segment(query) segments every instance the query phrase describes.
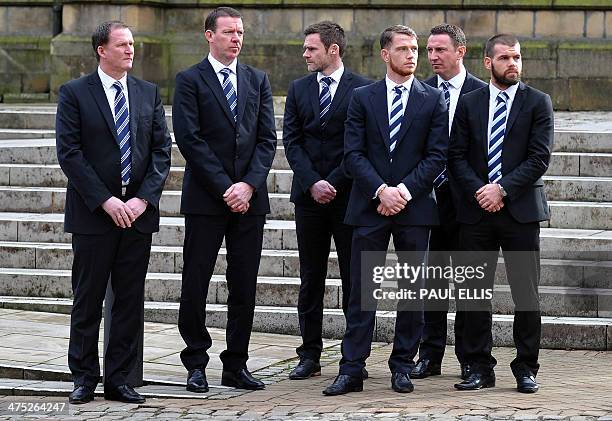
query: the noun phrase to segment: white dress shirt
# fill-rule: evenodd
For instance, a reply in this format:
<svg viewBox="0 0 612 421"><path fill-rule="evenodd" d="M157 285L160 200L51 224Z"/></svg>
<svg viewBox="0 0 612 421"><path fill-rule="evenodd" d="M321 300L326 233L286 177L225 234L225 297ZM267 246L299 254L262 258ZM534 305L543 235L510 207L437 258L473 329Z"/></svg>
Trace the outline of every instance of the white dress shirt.
<svg viewBox="0 0 612 421"><path fill-rule="evenodd" d="M461 90L465 81L467 74L465 67L462 64L460 67L460 72L455 76L447 81L449 86L450 99L449 110L449 126L448 124L449 136L451 131L454 116ZM438 86L441 91L443 91L442 83L446 81L439 75L437 77Z"/></svg>
<svg viewBox="0 0 612 421"><path fill-rule="evenodd" d="M209 53L208 56L208 60L212 66L216 74L221 86L223 86L224 76L220 71L225 68L229 68L231 71L229 77L230 81L232 84L236 93L236 96L238 96L237 73L237 58L229 65L225 65L217 60Z"/></svg>
<svg viewBox="0 0 612 421"><path fill-rule="evenodd" d="M115 110L114 103L117 91L113 86L113 85L117 80L108 75L98 66L98 73L108 101L111 112L113 116L113 121L115 118ZM128 109L129 114L129 101L127 85L127 72L122 78L118 80L122 84L123 91Z"/></svg>
<svg viewBox="0 0 612 421"><path fill-rule="evenodd" d="M331 77L333 81L329 86L331 98L331 101L333 101L334 96L341 78L344 72L344 66L342 65L327 77ZM322 88L321 79L326 77L323 73L319 72L317 74L317 79L319 87L319 95L321 94Z"/></svg>
<svg viewBox="0 0 612 421"><path fill-rule="evenodd" d="M491 83L489 83L490 98L489 107L489 113L487 133L487 145L489 145L491 132L492 122L497 101L497 97L501 90ZM506 102L506 122L510 112L518 87L518 83L511 86L505 90L509 98Z"/></svg>

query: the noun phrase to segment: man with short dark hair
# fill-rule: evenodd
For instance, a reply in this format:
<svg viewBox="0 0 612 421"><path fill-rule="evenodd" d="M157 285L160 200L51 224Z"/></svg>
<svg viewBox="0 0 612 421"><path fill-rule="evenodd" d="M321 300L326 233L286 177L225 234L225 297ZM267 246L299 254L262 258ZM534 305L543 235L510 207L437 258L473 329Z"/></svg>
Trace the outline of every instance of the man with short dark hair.
<svg viewBox="0 0 612 421"><path fill-rule="evenodd" d="M463 30L455 25L443 24L431 28L427 44L428 58L435 76L425 80L425 83L438 88L442 91L449 110L449 133L452 126L454 114L460 96L475 89L487 86L484 82L468 73L463 64L467 43ZM459 188L454 179L449 179L446 166L434 181L434 185L440 220L440 225L432 228L430 237L428 262L429 266L452 267L451 252L458 249L458 240L459 228L457 222L454 202L457 198ZM411 378L425 378L429 376L441 374L441 366L446 346L447 331L448 295L444 299L427 301L425 305L423 334L419 351L419 359L411 374ZM469 366L464 361L462 344L464 324L464 312L457 308L455 319L454 329L455 339L455 354L461 366L461 378L466 379L469 374ZM426 288L430 290L448 290L449 286L446 278L428 278Z"/></svg>
<svg viewBox="0 0 612 421"><path fill-rule="evenodd" d="M286 156L294 174L290 199L295 205L296 230L300 260L300 274L301 282L298 303L298 315L303 344L296 349L301 361L289 375L290 379L303 379L320 374L321 369L319 361L322 349L323 303L331 238L334 238L342 283L342 307L345 314L350 290L349 268L352 227L343 223L351 185L342 165L344 140L344 123L349 102L354 88L371 83L371 81L345 68L342 59L346 46L344 31L340 25L326 20L309 26L305 31L304 52L307 68L312 74L293 81L289 86L285 108L283 134Z"/></svg>
<svg viewBox="0 0 612 421"><path fill-rule="evenodd" d="M59 93L56 122L57 159L68 180L65 211L65 231L71 233L74 256L72 271L73 301L68 361L76 387L69 397L70 403L81 404L93 400L100 373L98 357L98 339L102 308L109 277L115 298L112 307L112 324L104 327L111 332L105 355L104 380L104 395L106 399L140 404L146 400L132 388L127 379L137 360L144 299L144 283L150 256L152 233L159 230L159 202L165 180L169 172L171 141L158 89L155 85L128 75L134 59L134 40L128 27L123 22L111 21L99 25L92 37L92 45L99 64L97 71L61 86Z"/></svg>
<svg viewBox="0 0 612 421"><path fill-rule="evenodd" d="M219 355L223 366L221 385L252 390L264 389L264 383L253 377L247 368L248 350L254 315L257 275L261 256L265 216L270 210L266 180L277 148L271 88L267 76L264 72L238 62L244 35L241 13L229 7L218 7L209 14L205 22L205 35L210 51L207 57L198 64L177 74L173 110L173 125L177 144L186 161L180 210L185 216L184 264L178 326L186 346L181 353L181 360L188 371L187 390L199 393L208 392L208 385L205 370L209 360L208 350L213 344L206 327L206 297L221 245L225 237L227 267L226 276L228 289L226 338L227 348Z"/></svg>
<svg viewBox="0 0 612 421"><path fill-rule="evenodd" d="M355 90L349 106L345 128L344 164L354 181L344 222L353 226L351 258L351 292L348 305L346 330L342 343L342 356L339 375L322 393L326 395L339 395L363 390L362 371L370 351L375 322L377 305L372 275L375 268L385 266L385 254L392 235L400 264L419 266L423 264L428 244L430 226L438 224L438 215L433 187L433 181L443 169L448 143L448 115L442 94L438 89L421 83L414 76L418 55L417 35L412 29L402 25L396 25L385 29L381 35L381 57L386 65L386 79ZM423 316L421 303L404 300L398 304L392 353L389 359L392 390L407 394L414 389L410 376L422 331ZM413 287L419 288L421 279L414 279ZM400 282L399 288L405 287L406 282Z"/></svg>
<svg viewBox="0 0 612 421"><path fill-rule="evenodd" d="M457 207L457 219L460 225L460 249L466 252L459 263L465 266L484 266L484 278L468 279L466 287L473 297L480 291L492 288L500 247L503 252L508 281L515 306L513 333L517 354L511 365L519 393L535 393L539 387L535 379L539 368L538 359L541 331L538 291L539 275L539 242L540 222L549 219L549 214L542 177L548 168L553 142L553 111L550 96L521 82L522 60L519 41L512 35L500 34L492 37L486 42L484 64L491 76L489 85L462 96L456 110L449 156L449 170L462 190ZM465 313L464 346L464 358L471 368L471 376L454 386L460 390L473 390L495 386L495 359L492 355L492 320L490 300L484 299L466 303L472 307Z"/></svg>

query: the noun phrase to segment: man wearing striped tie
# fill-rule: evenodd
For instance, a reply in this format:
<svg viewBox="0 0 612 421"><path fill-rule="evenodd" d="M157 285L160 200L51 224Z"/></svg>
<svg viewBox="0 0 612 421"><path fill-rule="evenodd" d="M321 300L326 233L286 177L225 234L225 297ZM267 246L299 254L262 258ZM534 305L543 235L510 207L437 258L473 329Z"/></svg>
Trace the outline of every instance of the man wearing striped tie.
<svg viewBox="0 0 612 421"><path fill-rule="evenodd" d="M58 161L68 180L65 211L65 231L71 233L74 258L72 270L73 301L68 359L75 386L69 398L70 403L79 404L91 401L100 373L98 358L98 338L102 307L109 276L114 294L111 325L104 328L111 331L105 355L104 380L104 395L106 399L135 403L143 403L145 399L128 384L128 376L137 360L144 299L144 283L150 256L152 233L159 230L159 201L170 166L171 141L158 88L153 84L128 75L134 59L134 41L131 32L123 22L111 21L99 25L92 37L93 48L99 65L95 72L60 87L57 110L56 131Z"/></svg>
<svg viewBox="0 0 612 421"><path fill-rule="evenodd" d="M221 385L253 390L264 389L264 383L253 377L247 368L248 350L254 315L257 277L262 250L265 216L270 210L266 180L276 151L276 134L271 90L267 74L237 61L242 45L244 32L241 13L231 7L217 7L205 19L205 36L209 46L209 55L199 63L177 74L173 110L173 125L177 144L186 161L180 210L185 216L184 264L178 326L186 346L181 353L181 359L188 372L186 390L198 393L208 392L208 384L205 369L209 361L208 350L213 343L206 327L206 301L209 285L223 240L226 246L228 305L226 336L227 348L219 355L223 366Z"/></svg>
<svg viewBox="0 0 612 421"><path fill-rule="evenodd" d="M326 395L337 395L364 390L362 372L369 354L376 320L377 288L372 271L385 265L385 256L391 236L401 265L420 267L423 262L428 245L430 227L439 223L433 182L443 169L448 145L448 115L445 101L441 91L417 80L414 76L418 55L417 35L410 27L395 25L384 30L380 37L381 57L386 65L386 75L383 80L355 90L349 106L345 128L344 164L353 181L345 222L353 226L351 258L351 291L348 304L346 332L343 339L340 372L333 383L322 392ZM389 359L392 390L406 394L413 391L410 374L415 365L414 358L417 352L423 324L422 304L407 297L398 304L392 353ZM423 282L419 276L401 283L400 287L417 288Z"/></svg>
<svg viewBox="0 0 612 421"><path fill-rule="evenodd" d="M466 253L462 257L462 265L484 267L484 278L467 280L465 297L477 298L479 291L493 287L499 249L503 251L507 277L515 305L513 333L517 354L511 365L519 393L535 393L539 387L535 379L539 368L538 360L541 326L538 297L539 267L539 223L550 218L542 178L548 167L553 143L553 112L550 96L520 82L522 66L520 44L514 35L500 34L492 37L486 42L484 64L491 76L489 85L460 97L455 115L449 154L449 170L462 189L457 209L457 219L460 224L460 249ZM460 390L472 390L495 386L495 375L493 371L496 361L492 354L492 321L490 299L465 300L464 358L471 367L471 376L454 386Z"/></svg>

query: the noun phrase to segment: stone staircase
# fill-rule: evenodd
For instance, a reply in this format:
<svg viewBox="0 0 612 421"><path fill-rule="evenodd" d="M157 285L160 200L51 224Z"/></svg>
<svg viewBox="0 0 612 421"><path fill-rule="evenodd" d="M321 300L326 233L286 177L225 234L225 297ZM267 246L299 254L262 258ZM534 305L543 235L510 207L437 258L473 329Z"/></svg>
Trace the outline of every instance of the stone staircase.
<svg viewBox="0 0 612 421"><path fill-rule="evenodd" d="M612 113L558 113L556 117L555 152L545 180L552 218L541 227L542 259L541 299L544 318L542 346L551 348L612 349ZM63 215L66 180L56 160L54 135L55 107L48 105L0 106L0 307L69 313L71 304L70 270L72 255L69 235L63 232ZM299 334L296 308L299 285L299 266L293 208L289 201L292 173L285 158L280 130L279 145L272 170L268 178L272 211L265 226L263 255L260 268L254 329L260 331ZM149 321L177 323L184 225L179 209L184 160L175 144L172 150L172 167L160 205L162 216L160 232L153 237L153 246L146 286L145 318ZM338 338L344 332L344 320L341 309L341 291L336 254L331 252L325 298L324 336ZM504 272L502 257L496 279L494 335L496 345L512 345L512 303ZM216 327L224 327L226 318L225 249L221 249L208 297L207 324ZM388 341L392 338L395 314L387 305L378 311L375 340ZM283 98L276 98L277 130L282 128Z"/></svg>

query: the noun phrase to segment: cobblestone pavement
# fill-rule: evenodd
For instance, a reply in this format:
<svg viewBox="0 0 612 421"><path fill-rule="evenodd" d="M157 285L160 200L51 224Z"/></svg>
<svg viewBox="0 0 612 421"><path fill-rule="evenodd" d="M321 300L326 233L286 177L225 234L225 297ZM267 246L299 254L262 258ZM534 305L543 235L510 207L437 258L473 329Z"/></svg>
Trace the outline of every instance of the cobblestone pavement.
<svg viewBox="0 0 612 421"><path fill-rule="evenodd" d="M172 399L150 398L141 406L106 401L98 397L89 404L71 407L66 412L42 418L67 419L229 419L319 419L328 420L361 419L457 420L468 421L515 419L527 420L612 421L612 352L541 350L540 392L532 395L517 394L509 365L515 350L508 348L495 348L494 354L498 360L497 387L477 392L458 392L452 387L458 380L459 367L454 358L452 347L448 347L442 375L415 381L415 391L410 394L398 394L391 390L387 361L391 348L388 344L375 344L367 365L371 377L365 383L363 392L337 397L323 397L320 392L336 376L340 354L338 341L325 341L322 376L302 381L289 381L286 376L295 363L295 347L300 341L298 337L253 333L250 368L258 376L265 379L268 384L265 391L237 393L230 388L203 399ZM0 309L0 366L13 365L66 371L66 356L69 316L64 315ZM183 383L186 374L178 359L178 352L183 345L175 325L145 323L145 377ZM7 407L18 402L66 403L66 397L36 396L0 396L0 419L24 419L24 415L11 415ZM211 384L219 384L219 368L218 353L223 347L223 330L213 329L215 343L209 373Z"/></svg>

